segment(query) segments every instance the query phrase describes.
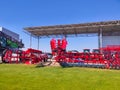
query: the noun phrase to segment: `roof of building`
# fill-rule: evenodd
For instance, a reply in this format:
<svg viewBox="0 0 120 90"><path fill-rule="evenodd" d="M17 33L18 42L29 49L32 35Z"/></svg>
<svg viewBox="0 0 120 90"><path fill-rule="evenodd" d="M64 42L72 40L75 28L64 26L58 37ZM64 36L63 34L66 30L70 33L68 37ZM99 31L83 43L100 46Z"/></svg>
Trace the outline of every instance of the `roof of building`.
<svg viewBox="0 0 120 90"><path fill-rule="evenodd" d="M66 36L66 37L70 35L79 36L77 35L84 34L89 34L98 33L101 29L103 33L108 32L106 33L120 31L120 20L116 20L114 21L108 21L98 22L88 23L74 24L62 25L46 26L31 27L27 27L23 29L25 30L31 34L35 36L44 37L60 36Z"/></svg>

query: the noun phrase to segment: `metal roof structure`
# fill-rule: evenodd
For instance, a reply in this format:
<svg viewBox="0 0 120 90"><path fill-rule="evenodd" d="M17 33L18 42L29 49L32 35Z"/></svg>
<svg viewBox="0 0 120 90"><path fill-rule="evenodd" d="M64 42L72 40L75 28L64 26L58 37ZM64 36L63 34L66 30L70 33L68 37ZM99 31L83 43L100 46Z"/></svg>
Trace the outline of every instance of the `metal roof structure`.
<svg viewBox="0 0 120 90"><path fill-rule="evenodd" d="M97 22L89 23L73 24L63 25L45 26L31 27L27 27L23 29L28 32L34 36L40 37L44 37L42 38L47 37L60 36L64 36L66 37L70 35L77 36L84 34L90 34L97 33L97 35L100 31L101 29L102 31L104 36L105 35L107 34L104 34L105 33L109 34L109 32L116 32L120 31L120 20L116 20L114 21ZM117 34L119 33L114 33Z"/></svg>

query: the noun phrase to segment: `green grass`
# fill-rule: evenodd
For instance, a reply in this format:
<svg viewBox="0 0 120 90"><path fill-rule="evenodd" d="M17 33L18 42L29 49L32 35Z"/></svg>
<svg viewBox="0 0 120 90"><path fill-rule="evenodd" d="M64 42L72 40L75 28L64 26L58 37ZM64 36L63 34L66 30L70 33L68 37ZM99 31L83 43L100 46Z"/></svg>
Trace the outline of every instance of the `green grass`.
<svg viewBox="0 0 120 90"><path fill-rule="evenodd" d="M14 64L0 64L0 90L120 90L120 70L109 70L103 69L85 68L76 67L72 68L52 67L47 67L37 68L36 69L34 65L30 65Z"/></svg>

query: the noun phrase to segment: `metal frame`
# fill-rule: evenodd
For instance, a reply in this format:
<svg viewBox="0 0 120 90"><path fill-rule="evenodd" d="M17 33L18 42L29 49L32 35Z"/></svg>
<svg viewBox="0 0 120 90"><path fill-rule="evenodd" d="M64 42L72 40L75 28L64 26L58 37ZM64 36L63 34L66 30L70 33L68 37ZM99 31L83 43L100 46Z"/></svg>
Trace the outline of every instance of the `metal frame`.
<svg viewBox="0 0 120 90"><path fill-rule="evenodd" d="M39 38L44 38L59 37L77 37L75 36L79 37L78 36L82 37L87 36L98 36L99 49L100 48L102 47L102 36L106 36L112 33L113 35L117 35L120 33L114 33L116 32L120 32L120 20L114 20L116 21L112 21L98 22L90 23L74 24L62 25L46 26L32 27L28 27L24 28L25 31L30 34L34 37L38 38L38 50L39 48Z"/></svg>
<svg viewBox="0 0 120 90"><path fill-rule="evenodd" d="M62 25L48 26L32 27L27 27L23 29L35 36L44 37L42 38L47 37L49 37L55 35L57 36L60 35L66 36L71 35L77 36L79 34L85 34L98 33L101 27L104 33L105 32L109 32L114 30L115 31L120 31L120 20L116 21L110 21L102 22L90 23L76 24Z"/></svg>

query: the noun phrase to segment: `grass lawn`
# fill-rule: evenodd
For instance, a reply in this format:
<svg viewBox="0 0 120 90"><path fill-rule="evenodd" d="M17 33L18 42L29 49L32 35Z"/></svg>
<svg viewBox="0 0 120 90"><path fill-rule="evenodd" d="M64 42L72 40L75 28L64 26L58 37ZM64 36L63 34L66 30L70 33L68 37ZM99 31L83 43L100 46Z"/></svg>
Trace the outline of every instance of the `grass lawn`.
<svg viewBox="0 0 120 90"><path fill-rule="evenodd" d="M0 90L120 90L120 70L109 70L103 69L85 68L76 67L72 68L52 67L47 67L37 68L36 69L34 65L30 65L14 64L0 64Z"/></svg>

